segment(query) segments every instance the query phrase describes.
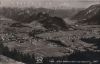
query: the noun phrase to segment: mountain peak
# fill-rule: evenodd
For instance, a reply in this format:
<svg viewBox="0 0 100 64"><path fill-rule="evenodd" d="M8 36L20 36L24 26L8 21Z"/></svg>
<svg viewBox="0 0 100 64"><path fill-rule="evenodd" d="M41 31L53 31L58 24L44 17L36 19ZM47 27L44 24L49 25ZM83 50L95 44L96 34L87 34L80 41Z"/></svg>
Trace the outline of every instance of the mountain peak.
<svg viewBox="0 0 100 64"><path fill-rule="evenodd" d="M81 11L72 18L79 21L79 23L84 23L88 24L86 23L91 24L100 24L99 20L100 22L100 4L95 4L97 5L93 5L86 9Z"/></svg>

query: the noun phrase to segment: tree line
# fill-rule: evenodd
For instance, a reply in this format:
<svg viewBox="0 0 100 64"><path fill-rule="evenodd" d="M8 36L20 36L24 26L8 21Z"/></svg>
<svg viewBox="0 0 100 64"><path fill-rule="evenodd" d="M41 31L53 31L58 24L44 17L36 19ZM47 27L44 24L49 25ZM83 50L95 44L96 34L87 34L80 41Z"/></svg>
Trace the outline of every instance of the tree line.
<svg viewBox="0 0 100 64"><path fill-rule="evenodd" d="M27 54L29 53L25 54L24 54L20 52L15 49L11 51L10 52L9 48L5 46L1 43L0 44L0 54L4 55L5 56L9 57L15 60L26 63L27 64L35 64L35 58L34 54L32 55Z"/></svg>

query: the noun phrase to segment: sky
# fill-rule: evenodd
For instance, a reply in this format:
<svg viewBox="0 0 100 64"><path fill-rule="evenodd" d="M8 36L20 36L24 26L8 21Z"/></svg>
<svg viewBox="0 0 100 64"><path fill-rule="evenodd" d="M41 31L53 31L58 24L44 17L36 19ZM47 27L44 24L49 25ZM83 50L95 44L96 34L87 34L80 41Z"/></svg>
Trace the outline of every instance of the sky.
<svg viewBox="0 0 100 64"><path fill-rule="evenodd" d="M1 4L0 6L4 6L8 7L6 6L13 7L17 7L15 6L20 7L31 7L29 6L33 7L40 8L38 7L49 8L84 8L88 7L93 4L100 4L100 0L0 0Z"/></svg>

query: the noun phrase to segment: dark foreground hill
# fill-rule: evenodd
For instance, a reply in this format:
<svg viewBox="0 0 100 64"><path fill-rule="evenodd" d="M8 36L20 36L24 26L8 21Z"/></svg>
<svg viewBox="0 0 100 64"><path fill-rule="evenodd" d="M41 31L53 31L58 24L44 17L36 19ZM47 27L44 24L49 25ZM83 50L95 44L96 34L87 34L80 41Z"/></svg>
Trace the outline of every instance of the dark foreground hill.
<svg viewBox="0 0 100 64"><path fill-rule="evenodd" d="M78 23L85 24L95 25L93 24L98 25L100 25L100 4L95 4L97 5L93 5L86 9L82 11L81 11L72 18L79 21Z"/></svg>
<svg viewBox="0 0 100 64"><path fill-rule="evenodd" d="M67 30L69 28L69 24L68 26L63 19L59 17L53 16L55 17L53 17L46 13L42 12L38 14L36 18L37 21L42 24L42 26L46 28L46 29L53 30ZM29 19L30 20L32 17L28 19L27 19L30 23Z"/></svg>

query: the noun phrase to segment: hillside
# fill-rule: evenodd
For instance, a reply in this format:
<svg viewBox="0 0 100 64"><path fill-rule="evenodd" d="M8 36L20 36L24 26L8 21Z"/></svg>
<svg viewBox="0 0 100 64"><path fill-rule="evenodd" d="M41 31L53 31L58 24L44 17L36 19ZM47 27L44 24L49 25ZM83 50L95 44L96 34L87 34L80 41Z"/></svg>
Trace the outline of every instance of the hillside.
<svg viewBox="0 0 100 64"><path fill-rule="evenodd" d="M72 19L80 21L77 23L85 24L98 25L100 25L100 4L95 4L97 5L93 5L86 9L81 11L72 18Z"/></svg>
<svg viewBox="0 0 100 64"><path fill-rule="evenodd" d="M46 13L42 12L38 14L37 17L37 21L42 24L42 27L43 25L46 29L51 30L67 30L70 26L66 23L65 22L62 18L57 17L53 17Z"/></svg>
<svg viewBox="0 0 100 64"><path fill-rule="evenodd" d="M7 57L2 55L0 55L0 64L24 64L26 63L18 62L17 61Z"/></svg>
<svg viewBox="0 0 100 64"><path fill-rule="evenodd" d="M31 8L33 7L25 8L14 8L6 7L8 8L4 7L1 7L0 10L0 15L4 15L3 16L17 20L23 20L23 19L28 17L29 16L33 14L36 14L40 12L44 12L49 13L50 16L54 16L58 17L63 18L69 17L70 18L74 15L81 10L83 10L81 8L77 9L72 8L74 9L53 9L39 8Z"/></svg>
<svg viewBox="0 0 100 64"><path fill-rule="evenodd" d="M24 8L24 9L20 9L20 8L2 8L0 9L0 15L6 18L9 18L14 20L17 21L18 23L27 23L32 25L32 23L34 23L34 20L36 23L40 23L45 28L50 30L67 30L70 26L65 22L65 20L63 20L64 17L69 17L65 15L71 15L71 14L75 14L77 12L73 9L72 10L56 10L57 9L53 10L54 9L36 8L35 10L34 8ZM71 13L72 11L75 11L75 12ZM69 11L71 14L69 14ZM60 16L62 16L61 18ZM31 22L33 22L31 23ZM14 25L14 24L13 25Z"/></svg>

